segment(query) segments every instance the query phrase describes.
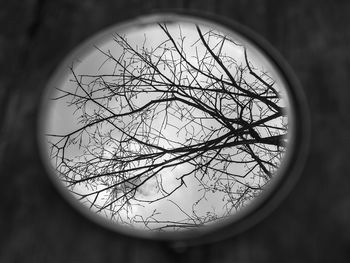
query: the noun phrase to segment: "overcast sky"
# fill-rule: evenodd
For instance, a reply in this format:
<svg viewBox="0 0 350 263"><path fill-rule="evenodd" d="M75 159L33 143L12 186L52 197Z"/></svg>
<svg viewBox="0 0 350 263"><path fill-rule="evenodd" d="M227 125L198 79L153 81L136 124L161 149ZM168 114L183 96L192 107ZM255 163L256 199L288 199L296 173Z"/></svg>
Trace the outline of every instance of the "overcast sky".
<svg viewBox="0 0 350 263"><path fill-rule="evenodd" d="M170 197L158 202L151 204L143 204L144 207L134 205L132 213L147 217L156 209L162 213L157 218L160 220L178 221L186 217L172 202L179 204L184 211L191 214L192 206L202 195L197 181L194 177L188 176L185 180L187 187L182 187ZM47 110L46 125L46 133L51 134L66 134L80 127L73 107L67 107L67 101L63 100L51 101ZM90 48L86 49L84 57L72 57L70 62L77 74L110 74L114 69L114 63L108 62L104 63L105 59L98 50L92 46L96 43L91 43ZM139 28L117 33L121 35L126 35L128 42L131 46L140 46L144 43L149 48L156 46L165 39L165 35L158 26L154 24L146 27ZM204 214L208 211L214 211L219 215L224 213L222 199L224 194L217 193L208 193L207 197L197 209L198 214ZM174 170L166 169L159 174L162 178L163 184L170 189L179 184L178 176L189 170L189 164L183 164ZM257 51L249 48L248 52L250 61L256 66L269 71L272 75L276 74L268 63L268 61L255 52ZM191 46L198 38L197 32L193 24L181 24L182 35L186 37L187 48L190 50ZM137 192L137 197L146 199L151 197L157 193L155 180L150 180ZM237 63L244 63L244 55L243 48L232 44L226 44L223 51L229 54L236 59ZM75 89L76 85L70 81L73 77L66 68L67 74L53 86L65 90L71 90ZM97 46L102 50L106 51L110 50L115 57L120 57L121 51L113 41L109 40L107 35L107 40L103 43L98 43ZM169 31L174 35L178 35L179 31L179 24L168 25ZM163 136L174 139L176 137L171 128L163 130ZM79 148L71 149L69 153L72 156L79 154ZM283 86L277 75L273 76L279 87ZM140 105L144 104L143 101L150 100L149 96L148 98L140 98ZM80 189L75 191L89 191L81 184ZM101 204L103 203L103 195L96 201ZM60 94L55 93L52 86L52 98ZM208 29L201 25L202 32L206 32ZM94 110L95 105L91 105L91 110ZM283 103L288 104L286 98ZM196 60L194 56L190 59ZM94 196L89 197L92 200ZM203 52L199 49L199 53Z"/></svg>

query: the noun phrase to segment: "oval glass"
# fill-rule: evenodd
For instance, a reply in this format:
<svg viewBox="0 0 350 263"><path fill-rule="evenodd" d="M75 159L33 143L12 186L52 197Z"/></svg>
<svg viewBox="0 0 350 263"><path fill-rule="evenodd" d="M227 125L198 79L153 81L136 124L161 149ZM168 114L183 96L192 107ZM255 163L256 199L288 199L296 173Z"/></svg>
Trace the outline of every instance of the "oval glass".
<svg viewBox="0 0 350 263"><path fill-rule="evenodd" d="M202 19L179 15L165 15L144 17L108 29L85 42L67 57L54 74L46 89L41 113L40 134L43 156L53 178L59 188L72 203L91 218L112 228L133 235L158 237L168 233L188 234L201 233L239 221L256 210L274 193L285 173L285 166L289 163L295 132L294 113L291 88L278 67L267 53L239 31Z"/></svg>

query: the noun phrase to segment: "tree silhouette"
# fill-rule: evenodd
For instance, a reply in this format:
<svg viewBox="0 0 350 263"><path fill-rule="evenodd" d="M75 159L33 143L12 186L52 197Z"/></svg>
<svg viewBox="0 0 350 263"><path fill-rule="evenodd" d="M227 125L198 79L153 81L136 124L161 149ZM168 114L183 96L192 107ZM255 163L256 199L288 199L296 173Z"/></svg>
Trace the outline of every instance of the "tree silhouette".
<svg viewBox="0 0 350 263"><path fill-rule="evenodd" d="M281 95L281 89L263 67L249 58L250 51L247 47L222 33L192 25L197 39L189 44L187 39L194 39L185 35L182 27L176 27L165 24L157 24L161 37L150 44L146 34L141 45L131 45L126 35L113 34L113 42L119 53L95 47L104 61L95 74L79 74L71 67L71 78L74 88L57 87L57 95L51 101L62 102L71 109L77 121L76 127L64 135L54 131L47 135L50 151L50 157L60 179L72 194L92 210L118 223L153 230L174 230L191 229L222 220L240 210L263 191L279 166L287 146L287 119L285 102ZM194 200L180 200L189 194L193 194ZM175 210L179 216L173 216ZM108 68L102 72L101 68Z"/></svg>

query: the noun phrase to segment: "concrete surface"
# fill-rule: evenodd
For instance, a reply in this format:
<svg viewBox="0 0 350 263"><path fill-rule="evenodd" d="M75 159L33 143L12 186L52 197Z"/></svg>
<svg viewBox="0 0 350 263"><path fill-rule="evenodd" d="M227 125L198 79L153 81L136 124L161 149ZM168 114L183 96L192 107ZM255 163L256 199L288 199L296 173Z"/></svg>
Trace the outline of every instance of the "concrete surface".
<svg viewBox="0 0 350 263"><path fill-rule="evenodd" d="M140 262L145 263L152 262L285 262L350 262L350 171L349 167L350 133L350 1L226 0L103 0L65 0L59 1L37 0L5 0L0 2L0 205L0 262ZM105 27L128 18L156 10L162 10L180 8L207 12L238 21L261 35L275 47L289 63L299 79L306 94L311 114L311 132L310 150L304 170L295 188L282 204L263 221L241 234L216 243L192 247L179 253L158 242L145 242L108 231L83 217L64 201L49 179L39 159L36 137L36 120L40 95L52 72L63 57L78 44L92 34Z"/></svg>

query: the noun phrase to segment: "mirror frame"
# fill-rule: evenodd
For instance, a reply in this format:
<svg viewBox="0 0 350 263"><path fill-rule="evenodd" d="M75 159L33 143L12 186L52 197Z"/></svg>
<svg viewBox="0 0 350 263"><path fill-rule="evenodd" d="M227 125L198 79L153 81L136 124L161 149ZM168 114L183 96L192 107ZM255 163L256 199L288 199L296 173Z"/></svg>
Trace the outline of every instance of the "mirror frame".
<svg viewBox="0 0 350 263"><path fill-rule="evenodd" d="M70 204L87 218L111 230L125 235L143 239L169 242L177 247L208 243L224 239L248 229L268 216L282 201L292 189L299 177L308 153L310 128L308 108L303 91L295 75L286 62L270 44L261 37L247 28L233 21L206 14L184 11L172 11L146 15L129 20L112 26L102 31L98 32L78 46L66 56L62 63L58 66L48 83L43 89L37 128L37 138L40 150L41 159L51 180L64 198ZM64 187L53 170L48 157L46 145L43 141L43 124L48 95L51 84L61 78L60 70L70 62L73 55L82 54L91 43L95 43L109 32L127 28L137 24L149 24L164 21L182 21L191 22L195 20L204 25L213 25L226 31L236 33L251 44L268 59L285 84L290 108L288 112L288 122L292 121L292 131L283 166L278 169L279 176L272 185L271 189L261 194L258 199L241 212L233 215L231 219L224 223L210 225L203 231L188 231L156 233L139 230L132 230L111 222L103 217L93 213L72 196Z"/></svg>

